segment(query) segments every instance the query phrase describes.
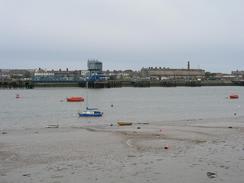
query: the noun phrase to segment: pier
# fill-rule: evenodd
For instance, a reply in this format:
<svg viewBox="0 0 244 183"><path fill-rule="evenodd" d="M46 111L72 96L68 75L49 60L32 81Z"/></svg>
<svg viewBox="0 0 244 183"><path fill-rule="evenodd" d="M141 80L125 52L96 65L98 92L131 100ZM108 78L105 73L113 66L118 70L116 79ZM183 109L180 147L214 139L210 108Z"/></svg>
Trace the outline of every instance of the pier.
<svg viewBox="0 0 244 183"><path fill-rule="evenodd" d="M122 82L120 81L116 81L112 80L110 81L89 81L88 84L88 88L113 88L122 87ZM80 83L79 81L79 86L82 87L87 87L86 81L81 81Z"/></svg>
<svg viewBox="0 0 244 183"><path fill-rule="evenodd" d="M130 87L191 87L212 86L244 86L244 81L234 81L212 80L205 80L201 81L197 80L138 80L134 81L128 80L107 80L103 81L89 81L88 84L88 88L109 88ZM34 82L30 80L25 81L21 80L10 80L6 81L0 81L0 88L13 89L18 88L22 88L31 89L35 87L80 87L84 88L87 87L86 82L87 81L57 82Z"/></svg>
<svg viewBox="0 0 244 183"><path fill-rule="evenodd" d="M197 80L151 80L140 80L136 81L122 80L109 80L107 81L89 81L88 84L88 88L108 88L127 87L192 87L211 86L244 86L244 82L240 83L240 82L225 81L219 80L205 80L201 81ZM86 81L81 81L83 82L79 82L79 86L82 87L87 87L86 85Z"/></svg>

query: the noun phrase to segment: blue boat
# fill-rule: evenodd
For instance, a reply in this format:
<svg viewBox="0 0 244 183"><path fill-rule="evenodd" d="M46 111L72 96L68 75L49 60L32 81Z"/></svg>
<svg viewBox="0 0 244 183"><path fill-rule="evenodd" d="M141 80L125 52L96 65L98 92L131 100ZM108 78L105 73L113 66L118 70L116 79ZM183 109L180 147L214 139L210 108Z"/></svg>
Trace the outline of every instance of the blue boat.
<svg viewBox="0 0 244 183"><path fill-rule="evenodd" d="M79 117L102 117L103 114L104 113L100 111L95 108L94 109L86 108L86 110L77 114L79 114Z"/></svg>
<svg viewBox="0 0 244 183"><path fill-rule="evenodd" d="M86 110L83 111L78 113L79 115L79 117L102 117L103 113L104 112L99 111L98 108L89 108L88 105L88 94L87 92L86 105ZM86 84L87 86L87 90L88 88L88 82Z"/></svg>

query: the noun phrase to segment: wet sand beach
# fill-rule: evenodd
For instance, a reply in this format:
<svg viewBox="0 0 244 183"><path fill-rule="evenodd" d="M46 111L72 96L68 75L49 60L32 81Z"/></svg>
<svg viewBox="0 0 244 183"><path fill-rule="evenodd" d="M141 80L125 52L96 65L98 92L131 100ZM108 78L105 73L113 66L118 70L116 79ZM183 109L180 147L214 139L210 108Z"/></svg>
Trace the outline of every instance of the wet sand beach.
<svg viewBox="0 0 244 183"><path fill-rule="evenodd" d="M1 130L0 139L0 183L29 182L48 182L52 183L81 182L91 183L96 182L104 182L109 183L116 182L131 182L135 183L150 182L159 183L163 182L178 183L190 183L197 182L204 183L209 182L238 183L242 183L244 179L244 117L224 118L187 120L179 122L170 121L167 123L135 123L131 126L119 127L115 122L93 125L59 126L59 128L34 128Z"/></svg>
<svg viewBox="0 0 244 183"><path fill-rule="evenodd" d="M86 90L79 88L39 88L32 90L0 90L0 183L30 183L34 182L63 183L71 182L78 183L92 183L96 182L105 183L160 183L164 182L175 183L204 183L208 182L221 183L242 183L244 179L244 116L242 105L244 101L242 96L237 100L230 100L226 98L233 90L243 96L243 87L207 87L189 88L185 87L163 88L128 88L89 90L89 103L91 107L98 107L104 114L102 118L79 118L77 114L85 104L64 102L64 96L85 96ZM117 121L133 122L131 126L118 126ZM22 98L15 98L17 92Z"/></svg>

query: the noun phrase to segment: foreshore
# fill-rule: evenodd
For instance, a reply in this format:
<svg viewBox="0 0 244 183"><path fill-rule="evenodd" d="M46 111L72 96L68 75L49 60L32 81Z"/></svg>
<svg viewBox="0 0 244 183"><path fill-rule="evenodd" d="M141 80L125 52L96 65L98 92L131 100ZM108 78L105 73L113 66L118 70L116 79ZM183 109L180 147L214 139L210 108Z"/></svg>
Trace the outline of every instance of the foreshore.
<svg viewBox="0 0 244 183"><path fill-rule="evenodd" d="M52 183L81 182L91 183L98 182L104 182L108 183L117 182L130 182L137 183L150 182L159 183L163 182L178 183L193 183L197 182L202 183L210 182L233 183L242 183L244 179L244 121L244 117L235 117L231 118L199 119L176 121L148 123L133 122L132 126L126 126L122 127L118 126L116 122L92 123L81 124L76 126L49 128L44 127L37 129L12 129L7 130L1 129L0 140L0 183L25 182L54 182Z"/></svg>

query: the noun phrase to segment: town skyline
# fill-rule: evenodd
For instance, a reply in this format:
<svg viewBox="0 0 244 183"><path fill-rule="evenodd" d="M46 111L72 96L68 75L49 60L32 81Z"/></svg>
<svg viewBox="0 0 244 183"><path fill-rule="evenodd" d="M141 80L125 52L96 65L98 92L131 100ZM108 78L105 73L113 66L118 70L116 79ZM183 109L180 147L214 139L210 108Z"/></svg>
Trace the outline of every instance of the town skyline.
<svg viewBox="0 0 244 183"><path fill-rule="evenodd" d="M9 67L0 67L0 70L8 69L12 70L19 69L26 69L33 70L41 68L41 69L48 70L60 70L58 69L64 70L68 69L69 70L87 70L87 61L83 61L85 62L81 62L81 64L76 66L61 65L55 65L55 66L51 64L50 66L45 65L41 65L41 64L35 67L15 67L17 66ZM109 70L111 71L115 70L119 71L120 69L121 71L128 70L139 71L144 68L150 68L150 67L154 68L158 68L177 69L187 69L187 63L189 62L185 62L184 65L178 66L173 66L157 65L139 66L135 68L131 68L130 66L122 68L116 67L112 67L106 66L106 62L104 63L103 61L99 60L97 61L101 61L103 64L103 69L104 71ZM240 68L224 71L216 70L211 70L201 67L199 66L201 65L195 65L190 62L190 68L193 69L201 69L207 71L205 72L220 73L225 73L229 74L233 71L243 71L244 69Z"/></svg>

